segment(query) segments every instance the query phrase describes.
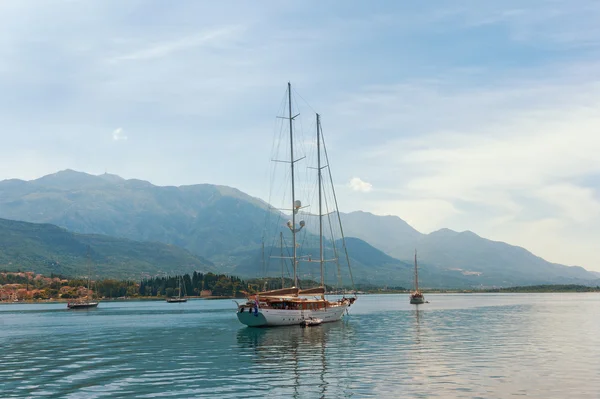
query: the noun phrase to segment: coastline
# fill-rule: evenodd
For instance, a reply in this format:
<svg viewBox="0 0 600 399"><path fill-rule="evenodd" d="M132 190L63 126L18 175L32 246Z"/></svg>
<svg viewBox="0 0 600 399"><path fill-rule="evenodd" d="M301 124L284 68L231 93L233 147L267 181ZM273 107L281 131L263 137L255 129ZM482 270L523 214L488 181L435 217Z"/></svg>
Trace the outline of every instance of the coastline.
<svg viewBox="0 0 600 399"><path fill-rule="evenodd" d="M571 289L552 289L552 285L545 289L526 289L529 287L521 287L502 289L478 290L438 290L422 291L424 295L431 294L533 294L546 293L550 294L575 293L581 294L588 293L600 293L600 289L595 287L574 287ZM69 303L72 299L59 299L6 301L0 301L0 305L37 304L44 304ZM167 297L128 297L124 298L104 298L98 300L101 302L122 302L145 301L165 301ZM224 296L187 296L187 300L210 300L227 299L236 300L234 299L244 300L246 297ZM359 295L389 295L410 294L410 291L374 291L361 292Z"/></svg>
<svg viewBox="0 0 600 399"><path fill-rule="evenodd" d="M37 304L50 303L48 304L57 303L67 303L77 298L66 299L56 298L58 299L34 300L4 301L0 301L1 305L10 304ZM102 302L119 302L142 301L166 301L167 297L128 297L124 298L101 298L96 300ZM244 297L224 296L187 296L186 299L191 300L203 300L226 299L244 299Z"/></svg>

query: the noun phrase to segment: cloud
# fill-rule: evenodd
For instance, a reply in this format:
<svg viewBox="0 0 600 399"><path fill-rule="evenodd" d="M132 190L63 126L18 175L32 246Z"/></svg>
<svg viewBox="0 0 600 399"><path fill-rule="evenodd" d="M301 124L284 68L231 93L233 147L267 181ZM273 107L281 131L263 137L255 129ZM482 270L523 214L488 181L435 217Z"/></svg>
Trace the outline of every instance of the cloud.
<svg viewBox="0 0 600 399"><path fill-rule="evenodd" d="M600 186L584 185L585 176L599 176L600 130L600 73L581 65L572 64L568 66L561 65L562 73L547 67L543 78L521 76L504 82L502 86L459 87L433 82L415 82L389 87L369 87L346 103L352 109L363 108L362 117L348 121L359 132L370 132L366 141L353 143L361 148L360 159L353 160L366 174L388 169L389 174L377 174L377 191L369 196L369 208L376 212L392 213L415 222L415 228L426 232L444 227L460 230L472 230L485 237L523 246L555 263L578 264L593 269L600 269L600 258L594 254L592 238L600 233ZM342 131L352 131L349 126L343 125ZM436 216L427 220L428 213Z"/></svg>
<svg viewBox="0 0 600 399"><path fill-rule="evenodd" d="M113 140L116 141L127 140L128 138L127 136L123 134L123 129L119 127L120 128L115 129L112 134Z"/></svg>
<svg viewBox="0 0 600 399"><path fill-rule="evenodd" d="M240 27L234 26L225 26L183 37L174 40L155 43L143 49L113 58L112 62L125 61L129 61L146 60L165 57L174 53L188 49L201 46L217 46L232 38L241 31Z"/></svg>
<svg viewBox="0 0 600 399"><path fill-rule="evenodd" d="M349 182L349 186L352 190L362 192L370 192L372 189L372 184L364 181L357 177L353 177Z"/></svg>

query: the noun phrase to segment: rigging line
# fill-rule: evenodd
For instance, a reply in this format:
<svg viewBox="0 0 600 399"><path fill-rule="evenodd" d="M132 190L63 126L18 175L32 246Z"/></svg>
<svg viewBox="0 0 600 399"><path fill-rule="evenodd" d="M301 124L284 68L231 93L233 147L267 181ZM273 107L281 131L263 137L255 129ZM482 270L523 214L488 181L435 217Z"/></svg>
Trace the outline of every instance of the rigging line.
<svg viewBox="0 0 600 399"><path fill-rule="evenodd" d="M292 89L295 94L302 99L307 106L311 109L312 112L316 114L317 113L308 102L308 101L301 96L295 89Z"/></svg>
<svg viewBox="0 0 600 399"><path fill-rule="evenodd" d="M308 143L312 143L312 135L310 136L311 138L307 140L306 129L304 128L305 118L301 117L295 119L296 123L296 134L295 136L297 145L304 155L308 158L305 164L308 165L309 160L314 158L314 152L307 149ZM307 179L306 167L304 172L299 175L297 181L302 179L300 186L306 193L307 190L307 183L310 179ZM292 88L292 94L294 94L294 101L296 109L298 114L301 114L301 110L299 106L299 101L297 101L294 90Z"/></svg>
<svg viewBox="0 0 600 399"><path fill-rule="evenodd" d="M292 255L290 252L289 247L285 238L286 237L283 237L283 242L289 259L290 258L292 257ZM292 275L288 266L288 262L284 258L284 263L288 277L290 277L290 279Z"/></svg>
<svg viewBox="0 0 600 399"><path fill-rule="evenodd" d="M303 229L302 232L302 240L300 244L300 252L299 257L304 256L304 243L306 242L307 232L307 231Z"/></svg>
<svg viewBox="0 0 600 399"><path fill-rule="evenodd" d="M279 226L283 225L283 221L282 220L284 215L280 212L277 212L277 219L272 227L273 232L271 246L271 252L269 255L269 260L272 255L275 247L275 242L277 238L277 234L274 234L279 232Z"/></svg>
<svg viewBox="0 0 600 399"><path fill-rule="evenodd" d="M278 226L283 223L282 222L283 215L281 212L277 211L273 211L273 218L276 214L277 217L272 224L269 225L269 235L272 239L270 247L269 259L267 262L267 269L265 273L265 275L268 270L270 270L271 261L271 257L275 246L275 242L276 238L274 232L278 230ZM273 233L272 235L270 234Z"/></svg>
<svg viewBox="0 0 600 399"><path fill-rule="evenodd" d="M339 253L338 253L333 230L333 224L331 221L331 214L329 211L329 203L327 200L327 196L324 196L324 199L327 212L328 225L330 230L331 236L331 242L335 260L336 258L337 270L338 284L340 289L342 287L342 283L341 270L339 262Z"/></svg>
<svg viewBox="0 0 600 399"><path fill-rule="evenodd" d="M300 117L294 119L294 122L296 122L298 127L295 130L295 135L297 146L299 143L303 155L306 155L307 153L304 143L305 139L304 135L303 118L297 101L294 94L294 90L292 90L292 95L294 99L293 103L295 106L297 115L300 115Z"/></svg>
<svg viewBox="0 0 600 399"><path fill-rule="evenodd" d="M343 227L341 221L341 217L339 213L339 208L335 192L332 175L331 168L327 167L328 171L332 188L333 197L338 218L339 225L342 238L343 247L345 252L348 268L353 290L356 291L353 277L345 238L343 231ZM322 128L321 129L321 134L324 151L327 165L331 165L329 160Z"/></svg>
<svg viewBox="0 0 600 399"><path fill-rule="evenodd" d="M268 227L269 223L271 219L272 207L272 201L274 185L274 180L276 173L276 164L274 167L273 165L269 168L270 172L269 183L269 187L268 208L265 217L262 234L261 241L264 242L266 237L266 231ZM284 124L280 123L279 134L279 140L274 140L273 140L272 144L271 155L278 154L281 143L281 138ZM275 139L276 133L276 128L273 135L273 139ZM275 154L275 143L277 143L277 151ZM282 100L282 104L284 104L284 100ZM278 121L276 119L276 124Z"/></svg>
<svg viewBox="0 0 600 399"><path fill-rule="evenodd" d="M277 118L274 118L273 135L271 143L271 154L273 156L275 149L277 143L277 151L281 143L281 138L283 127L283 121ZM281 114L281 113L285 108L285 104L286 92L284 92L280 104L279 108L277 111L277 115ZM278 134L278 129L279 131L279 140L274 140ZM273 169L269 168L270 172ZM270 184L269 187L273 186ZM273 183L271 181L268 183ZM279 124L279 130L278 128Z"/></svg>

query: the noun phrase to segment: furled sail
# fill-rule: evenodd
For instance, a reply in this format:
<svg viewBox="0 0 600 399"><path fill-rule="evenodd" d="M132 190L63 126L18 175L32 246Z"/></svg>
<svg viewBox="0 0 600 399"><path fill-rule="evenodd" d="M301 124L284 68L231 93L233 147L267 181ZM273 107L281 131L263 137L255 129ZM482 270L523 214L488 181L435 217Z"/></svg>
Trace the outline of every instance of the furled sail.
<svg viewBox="0 0 600 399"><path fill-rule="evenodd" d="M286 288L280 289L261 292L260 292L256 295L263 296L283 296L298 295L298 294L300 290L295 287L291 287L293 288Z"/></svg>
<svg viewBox="0 0 600 399"><path fill-rule="evenodd" d="M325 287L317 287L313 288L302 290L299 291L298 295L324 295L325 293Z"/></svg>

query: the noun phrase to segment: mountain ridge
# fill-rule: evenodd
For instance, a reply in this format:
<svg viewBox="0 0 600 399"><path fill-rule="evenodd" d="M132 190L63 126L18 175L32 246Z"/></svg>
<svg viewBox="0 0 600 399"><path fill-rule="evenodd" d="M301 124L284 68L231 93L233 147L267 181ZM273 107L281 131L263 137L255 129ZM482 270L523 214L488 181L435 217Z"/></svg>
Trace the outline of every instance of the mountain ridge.
<svg viewBox="0 0 600 399"><path fill-rule="evenodd" d="M256 259L262 241L261 232L268 215L276 214L266 202L232 187L206 184L175 186L158 186L146 181L135 179L124 179L116 175L92 175L71 170L65 170L30 181L12 179L0 181L0 217L37 223L51 223L77 233L94 233L140 241L154 241L179 246L214 263L223 272L230 273ZM430 271L432 280L442 284L437 275L457 283L461 281L468 286L518 285L524 282L537 284L567 281L588 281L599 277L578 266L567 266L550 263L520 247L485 239L470 231L458 232L445 228L428 234L420 233L399 217L391 215L381 216L362 211L347 213L340 212L346 235L363 241L373 249L357 242L353 242L355 254L351 254L360 269L372 276L377 275L377 268L395 278L403 264L411 264L415 248L419 249L419 261L423 268L423 284L427 285L427 275ZM376 255L384 264L378 265L364 257L362 252L376 254L373 250L380 250L394 261ZM396 283L405 286L411 282L406 276ZM273 223L281 223L282 215L275 215ZM376 277L385 282L385 277Z"/></svg>

